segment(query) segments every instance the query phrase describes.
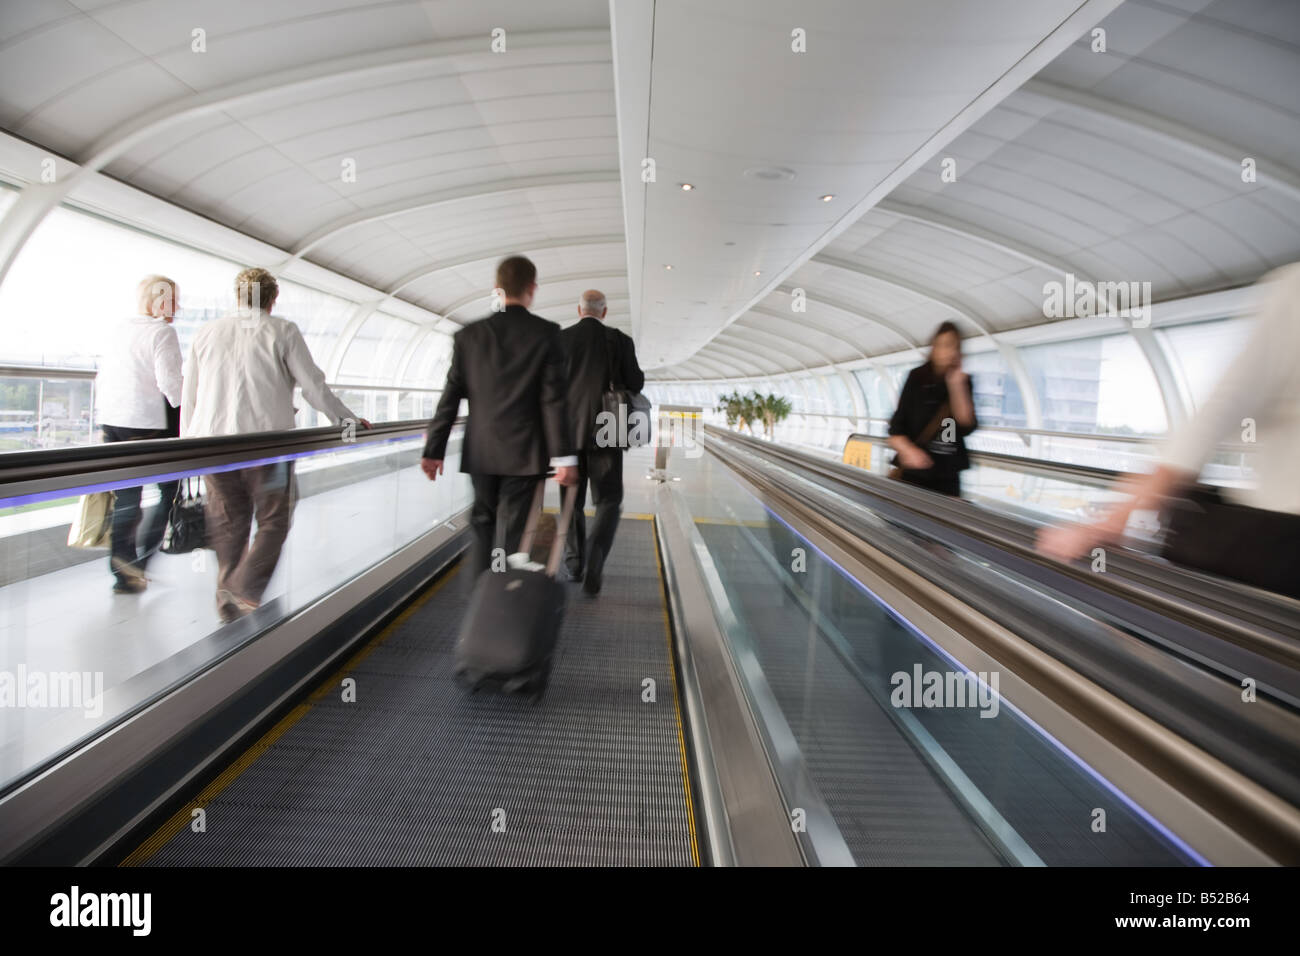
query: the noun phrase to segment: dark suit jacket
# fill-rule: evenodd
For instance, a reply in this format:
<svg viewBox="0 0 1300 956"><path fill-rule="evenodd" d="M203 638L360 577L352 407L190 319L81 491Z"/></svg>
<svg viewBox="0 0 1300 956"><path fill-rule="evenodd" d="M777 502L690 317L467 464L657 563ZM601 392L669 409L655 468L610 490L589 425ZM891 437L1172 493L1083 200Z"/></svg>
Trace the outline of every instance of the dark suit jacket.
<svg viewBox="0 0 1300 956"><path fill-rule="evenodd" d="M514 305L462 328L454 335L451 363L435 414L430 424L423 457L442 460L461 399L469 401L469 416L462 451L460 471L476 474L517 476L545 474L551 458L574 454L565 408L565 370L558 325Z"/></svg>
<svg viewBox="0 0 1300 956"><path fill-rule="evenodd" d="M609 363L612 357L614 365L613 379L616 385L639 393L644 386L644 374L637 361L634 344L630 337L618 330L606 326L602 320L588 316L561 332L561 340L566 362L568 413L573 447L579 450L595 447L596 418L602 408L602 395L611 379Z"/></svg>

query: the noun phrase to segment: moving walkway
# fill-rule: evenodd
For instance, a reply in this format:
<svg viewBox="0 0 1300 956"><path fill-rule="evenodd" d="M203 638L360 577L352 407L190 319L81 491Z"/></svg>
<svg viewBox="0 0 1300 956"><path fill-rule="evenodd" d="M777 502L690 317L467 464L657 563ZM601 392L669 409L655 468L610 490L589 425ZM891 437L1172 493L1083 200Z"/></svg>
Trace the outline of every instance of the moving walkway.
<svg viewBox="0 0 1300 956"><path fill-rule="evenodd" d="M15 455L0 491L0 521L23 506L66 507L85 491L278 459L294 460L303 497L270 601L251 616L221 628L210 610L213 569L194 556L172 557L140 605L112 604L108 617L67 636L57 630L99 612L92 598L66 593L61 615L33 603L66 585L108 587L100 558L4 586L4 667L107 669L101 712L29 714L0 733L0 856L8 862L93 862L135 865L596 864L657 865L1121 865L1295 862L1300 841L1294 670L1286 655L1295 609L1124 558L1104 583L1036 563L1023 548L1027 528L959 503L907 498L911 490L761 442L710 430L703 448L672 448L665 480L643 481L649 455L628 454L626 514L597 600L573 591L550 688L541 703L466 690L451 676L450 655L470 583L459 562L466 540L467 483L450 461L444 480L430 485L418 471L421 423L385 425L345 443L333 428L234 439L150 442ZM1250 707L1234 705L1237 674L1256 674L1258 698ZM1233 607L1247 616L1229 638L1209 626ZM929 700L930 675L969 698ZM1155 600L1173 594L1202 599L1175 615ZM111 652L93 641L118 634Z"/></svg>

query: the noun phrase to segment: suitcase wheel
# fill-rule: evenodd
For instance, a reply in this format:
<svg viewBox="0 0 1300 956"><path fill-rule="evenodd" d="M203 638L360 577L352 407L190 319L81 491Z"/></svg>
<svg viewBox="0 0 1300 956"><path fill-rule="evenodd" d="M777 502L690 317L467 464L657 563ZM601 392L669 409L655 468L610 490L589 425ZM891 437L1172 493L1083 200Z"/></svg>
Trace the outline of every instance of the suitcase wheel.
<svg viewBox="0 0 1300 956"><path fill-rule="evenodd" d="M530 684L529 678L516 676L505 681L502 685L502 689L505 693L514 694L526 690Z"/></svg>
<svg viewBox="0 0 1300 956"><path fill-rule="evenodd" d="M549 669L544 669L541 673L537 675L531 683L531 691L530 702L534 705L538 704L542 699L545 693L547 687L549 675Z"/></svg>

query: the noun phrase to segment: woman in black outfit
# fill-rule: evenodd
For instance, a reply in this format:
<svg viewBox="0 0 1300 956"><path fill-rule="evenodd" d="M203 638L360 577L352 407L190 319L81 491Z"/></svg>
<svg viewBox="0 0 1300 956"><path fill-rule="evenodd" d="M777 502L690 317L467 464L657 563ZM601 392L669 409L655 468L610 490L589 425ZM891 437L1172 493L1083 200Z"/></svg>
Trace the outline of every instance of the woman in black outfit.
<svg viewBox="0 0 1300 956"><path fill-rule="evenodd" d="M896 453L893 465L900 470L902 480L951 496L960 497L960 472L970 466L963 438L977 428L971 380L961 367L961 337L953 322L943 322L931 338L929 361L910 372L901 393L898 407L890 422L888 443Z"/></svg>

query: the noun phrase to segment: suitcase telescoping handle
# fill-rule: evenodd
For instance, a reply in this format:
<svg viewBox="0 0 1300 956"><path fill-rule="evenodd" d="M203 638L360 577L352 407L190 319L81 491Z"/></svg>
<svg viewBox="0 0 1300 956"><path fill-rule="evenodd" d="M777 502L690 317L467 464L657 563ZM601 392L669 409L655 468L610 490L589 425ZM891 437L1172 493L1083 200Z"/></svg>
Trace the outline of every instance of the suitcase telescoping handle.
<svg viewBox="0 0 1300 956"><path fill-rule="evenodd" d="M546 567L546 573L553 578L558 571L566 537L570 526L577 495L577 485L561 487L562 508L557 523L556 533ZM521 540L520 551L525 554L531 553L538 518L542 510L545 488L547 478L538 481L532 504Z"/></svg>
<svg viewBox="0 0 1300 956"><path fill-rule="evenodd" d="M550 556L546 567L546 573L551 577L555 577L558 571L568 531L570 527L578 491L577 484L568 486L561 486L561 493L562 505Z"/></svg>

